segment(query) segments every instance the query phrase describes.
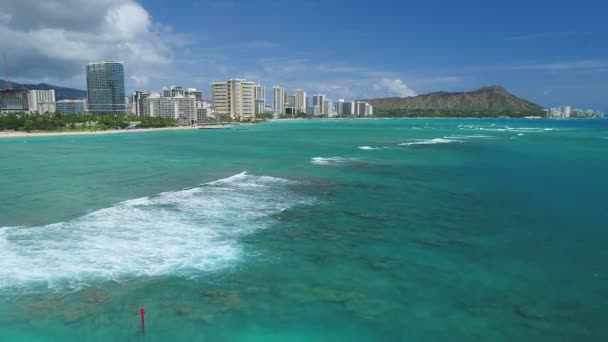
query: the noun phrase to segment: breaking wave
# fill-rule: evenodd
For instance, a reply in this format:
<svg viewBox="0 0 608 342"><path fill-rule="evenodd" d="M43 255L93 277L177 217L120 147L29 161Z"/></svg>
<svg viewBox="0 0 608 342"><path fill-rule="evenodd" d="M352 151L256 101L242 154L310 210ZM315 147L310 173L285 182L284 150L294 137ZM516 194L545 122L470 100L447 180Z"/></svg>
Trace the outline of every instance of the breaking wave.
<svg viewBox="0 0 608 342"><path fill-rule="evenodd" d="M380 150L388 148L386 147L377 147L365 146L361 146L359 147L358 148L358 149L365 150Z"/></svg>
<svg viewBox="0 0 608 342"><path fill-rule="evenodd" d="M553 131L558 129L554 128L532 127L521 127L501 126L497 126L494 124L488 126L480 125L460 125L457 127L461 130L486 131L495 132L504 132L527 133L537 133Z"/></svg>
<svg viewBox="0 0 608 342"><path fill-rule="evenodd" d="M309 203L311 199L292 190L290 186L294 182L279 178L240 174L186 190L162 193L156 196L140 198L119 203L115 205L66 222L34 227L0 227L0 288L23 287L34 283L45 284L50 288L80 288L95 280L111 280L119 282L141 276L173 275L194 276L206 271L214 271L234 264L243 254L238 238L268 226L275 221L274 214L299 203Z"/></svg>
<svg viewBox="0 0 608 342"><path fill-rule="evenodd" d="M441 138L434 138L436 139L420 140L412 142L408 142L399 144L399 145L404 146L428 145L441 144L445 144L457 142L461 142L460 140Z"/></svg>
<svg viewBox="0 0 608 342"><path fill-rule="evenodd" d="M312 164L321 165L345 165L353 163L358 161L358 159L354 158L332 157L314 157L310 160Z"/></svg>
<svg viewBox="0 0 608 342"><path fill-rule="evenodd" d="M462 139L466 140L471 139L493 139L497 137L490 135L477 134L475 135L457 135L447 136L443 138L448 139L460 140Z"/></svg>

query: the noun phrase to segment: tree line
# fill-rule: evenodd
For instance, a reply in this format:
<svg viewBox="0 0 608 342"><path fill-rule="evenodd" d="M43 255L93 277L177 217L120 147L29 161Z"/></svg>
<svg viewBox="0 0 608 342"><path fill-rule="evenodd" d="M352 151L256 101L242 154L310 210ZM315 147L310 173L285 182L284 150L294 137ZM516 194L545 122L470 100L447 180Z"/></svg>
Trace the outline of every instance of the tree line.
<svg viewBox="0 0 608 342"><path fill-rule="evenodd" d="M125 114L110 114L96 115L92 114L64 115L58 113L52 114L12 113L0 115L0 131L6 130L15 131L53 131L76 130L94 130L123 129L131 126L141 128L149 128L168 127L176 125L176 120L169 118L150 117L134 118Z"/></svg>

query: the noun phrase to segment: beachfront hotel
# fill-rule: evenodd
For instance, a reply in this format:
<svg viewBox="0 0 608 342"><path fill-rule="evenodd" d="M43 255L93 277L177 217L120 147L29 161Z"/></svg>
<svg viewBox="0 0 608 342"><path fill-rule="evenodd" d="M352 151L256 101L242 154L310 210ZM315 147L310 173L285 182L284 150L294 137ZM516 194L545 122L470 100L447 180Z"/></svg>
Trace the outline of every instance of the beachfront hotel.
<svg viewBox="0 0 608 342"><path fill-rule="evenodd" d="M222 82L215 82L211 84L211 90L212 102L216 112L221 115L228 115L233 119L241 120L254 118L255 114L255 95L254 97L256 83L240 79L235 79Z"/></svg>
<svg viewBox="0 0 608 342"><path fill-rule="evenodd" d="M306 112L306 103L307 99L306 92L302 89L297 89L295 92L295 105L297 112L304 113Z"/></svg>
<svg viewBox="0 0 608 342"><path fill-rule="evenodd" d="M125 113L126 108L125 99L124 67L122 62L112 61L99 62L89 63L86 67L87 91L87 98L89 106L89 111L93 113L105 114L112 113Z"/></svg>
<svg viewBox="0 0 608 342"><path fill-rule="evenodd" d="M282 115L284 111L285 103L285 90L283 87L277 86L273 86L273 103L272 108L273 112L277 115Z"/></svg>
<svg viewBox="0 0 608 342"><path fill-rule="evenodd" d="M255 114L263 114L265 111L265 99L266 95L264 86L260 84L256 84L255 89L254 97L255 103Z"/></svg>

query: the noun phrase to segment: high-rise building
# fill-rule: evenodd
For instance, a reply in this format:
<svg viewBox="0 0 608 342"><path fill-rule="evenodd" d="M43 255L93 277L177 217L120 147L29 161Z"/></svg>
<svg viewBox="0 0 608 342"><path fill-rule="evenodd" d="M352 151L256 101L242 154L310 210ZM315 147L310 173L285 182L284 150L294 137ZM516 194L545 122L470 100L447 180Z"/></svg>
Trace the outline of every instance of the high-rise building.
<svg viewBox="0 0 608 342"><path fill-rule="evenodd" d="M309 115L317 116L321 115L321 110L320 106L316 105L312 106L307 107L307 111L306 114Z"/></svg>
<svg viewBox="0 0 608 342"><path fill-rule="evenodd" d="M312 106L319 106L320 110L320 115L326 115L325 108L324 109L326 99L325 95L320 94L318 95L314 95L312 98Z"/></svg>
<svg viewBox="0 0 608 342"><path fill-rule="evenodd" d="M103 62L89 63L86 68L87 88L87 94L89 107L89 111L93 113L125 113L125 100L124 68L122 62L117 62L111 61L109 62Z"/></svg>
<svg viewBox="0 0 608 342"><path fill-rule="evenodd" d="M344 115L346 116L351 115L355 115L355 103L352 101L345 101L341 98L336 104L336 111L338 115Z"/></svg>
<svg viewBox="0 0 608 342"><path fill-rule="evenodd" d="M295 103L296 111L298 112L305 113L307 105L306 101L307 97L305 91L301 89L297 89L295 93Z"/></svg>
<svg viewBox="0 0 608 342"><path fill-rule="evenodd" d="M323 103L323 111L324 115L330 116L333 110L331 101L329 99L325 99Z"/></svg>
<svg viewBox="0 0 608 342"><path fill-rule="evenodd" d="M273 112L277 115L279 115L283 114L284 109L285 105L285 91L283 87L277 86L273 86L273 103L272 108Z"/></svg>
<svg viewBox="0 0 608 342"><path fill-rule="evenodd" d="M255 114L263 114L265 111L265 98L266 100L265 88L264 86L260 84L256 84L255 87L254 92L255 110Z"/></svg>
<svg viewBox="0 0 608 342"><path fill-rule="evenodd" d="M198 119L198 114L196 104L196 98L194 95L186 96L179 95L174 97L167 97L161 96L157 93L150 94L143 101L144 116L168 118L175 119L181 125L193 125L197 123Z"/></svg>
<svg viewBox="0 0 608 342"><path fill-rule="evenodd" d="M255 86L255 82L246 81L246 80L235 79L224 82L215 82L211 84L212 92L212 101L216 112L225 115L230 115L231 118L241 120L254 118L255 114L255 102L254 98Z"/></svg>
<svg viewBox="0 0 608 342"><path fill-rule="evenodd" d="M53 113L56 111L55 102L55 90L37 90L15 89L0 90L0 112L27 112L44 114L45 113Z"/></svg>
<svg viewBox="0 0 608 342"><path fill-rule="evenodd" d="M144 115L144 100L152 95L156 95L161 96L157 93L151 92L149 91L145 92L139 91L135 91L132 97L132 101L134 105L134 109L135 113L134 114L138 117L143 117Z"/></svg>
<svg viewBox="0 0 608 342"><path fill-rule="evenodd" d="M295 107L295 99L296 99L295 95L291 95L287 94L286 97L285 106L294 107Z"/></svg>
<svg viewBox="0 0 608 342"><path fill-rule="evenodd" d="M371 105L369 103L361 101L357 101L355 104L355 111L354 115L361 117L370 116L373 114L373 110Z"/></svg>
<svg viewBox="0 0 608 342"><path fill-rule="evenodd" d="M25 89L4 89L0 91L0 112L25 112L29 110L29 90Z"/></svg>
<svg viewBox="0 0 608 342"><path fill-rule="evenodd" d="M30 90L28 94L28 100L29 112L37 112L41 114L48 112L55 112L55 110L49 110L53 109L53 105L55 102L55 90L51 89L52 90Z"/></svg>

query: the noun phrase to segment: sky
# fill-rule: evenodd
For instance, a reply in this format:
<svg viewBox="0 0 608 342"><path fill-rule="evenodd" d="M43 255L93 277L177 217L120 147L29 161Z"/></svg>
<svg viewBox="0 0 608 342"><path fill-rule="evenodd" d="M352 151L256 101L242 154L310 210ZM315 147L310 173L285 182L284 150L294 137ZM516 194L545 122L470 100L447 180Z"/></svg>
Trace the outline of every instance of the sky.
<svg viewBox="0 0 608 342"><path fill-rule="evenodd" d="M501 84L514 94L544 106L569 105L608 112L608 1L516 0L507 1L465 0L438 1L356 0L94 0L0 0L0 49L8 65L11 79L20 82L44 83L86 89L84 70L87 62L101 60L120 60L124 62L127 90L160 90L165 84L199 88L208 98L210 82L238 78L257 81L267 86L282 85L290 93L301 87L309 94L322 93L335 100L414 95L437 91L467 91L487 85Z"/></svg>

